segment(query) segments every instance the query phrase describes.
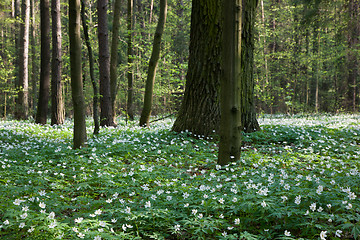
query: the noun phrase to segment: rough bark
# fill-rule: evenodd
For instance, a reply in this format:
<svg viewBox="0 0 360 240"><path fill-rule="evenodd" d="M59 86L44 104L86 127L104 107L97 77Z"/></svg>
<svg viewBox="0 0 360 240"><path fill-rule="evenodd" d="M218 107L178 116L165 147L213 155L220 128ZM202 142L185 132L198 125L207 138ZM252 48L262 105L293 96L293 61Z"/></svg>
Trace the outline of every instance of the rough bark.
<svg viewBox="0 0 360 240"><path fill-rule="evenodd" d="M242 65L241 74L242 83L241 104L241 114L242 130L245 132L252 132L260 130L260 128L256 118L256 113L254 103L254 78L253 74L254 70L254 33L255 29L256 9L258 2L257 0L242 0L242 9L243 7L242 16L242 38L241 45L242 43L241 54L241 67Z"/></svg>
<svg viewBox="0 0 360 240"><path fill-rule="evenodd" d="M74 122L73 145L74 149L79 148L85 144L86 140L85 108L85 101L83 92L82 71L81 47L80 18L80 0L69 0L69 28L70 50L70 57L71 77L72 97L74 116Z"/></svg>
<svg viewBox="0 0 360 240"><path fill-rule="evenodd" d="M113 121L116 125L116 107L115 105L117 92L118 88L117 80L118 74L117 76L118 56L118 46L119 40L120 20L121 4L121 0L115 0L114 13L113 21L112 36L111 48L110 67L110 89L111 99L112 113Z"/></svg>
<svg viewBox="0 0 360 240"><path fill-rule="evenodd" d="M100 85L100 107L101 111L100 116L100 126L113 126L115 125L113 121L111 104L110 87L110 56L109 52L108 29L108 16L107 12L108 0L97 0L98 20L98 32L99 54L99 63Z"/></svg>
<svg viewBox="0 0 360 240"><path fill-rule="evenodd" d="M240 159L241 145L241 96L243 84L242 83L242 63L241 58L242 54L241 50L242 46L242 41L241 37L242 31L242 0L223 0L223 35L222 44L223 48L222 55L222 66L223 70L221 78L220 105L221 112L220 131L220 138L218 160L218 164L225 165L232 161L236 161ZM245 2L249 2L252 0L245 0Z"/></svg>
<svg viewBox="0 0 360 240"><path fill-rule="evenodd" d="M219 58L221 54L221 28L220 19L221 9L219 0L212 1L197 1L193 2L191 25L189 57L188 71L186 79L186 86L183 101L176 120L173 127L174 131L179 132L187 130L197 135L201 135L208 136L219 130L220 114L219 92L221 68ZM243 1L244 5L242 9L242 14L244 19L242 28L244 28L242 53L243 59L243 66L241 74L244 79L243 83L242 102L242 120L243 130L247 132L252 132L260 129L256 117L253 96L254 81L253 78L253 69L254 59L253 55L254 45L254 30L255 12L258 0L254 1Z"/></svg>
<svg viewBox="0 0 360 240"><path fill-rule="evenodd" d="M48 105L50 85L50 25L49 2L50 0L40 0L40 13L41 43L41 58L40 83L38 103L37 106L36 123L42 124L46 124L47 119Z"/></svg>
<svg viewBox="0 0 360 240"><path fill-rule="evenodd" d="M128 45L127 50L128 67L127 74L128 85L127 96L127 116L128 114L130 120L133 121L134 119L133 98L133 55L132 43L133 27L133 23L132 19L133 15L133 0L128 0L127 9L127 28L128 32L127 45Z"/></svg>
<svg viewBox="0 0 360 240"><path fill-rule="evenodd" d="M20 45L19 68L18 95L16 103L16 110L15 114L17 119L23 119L23 120L28 118L28 108L29 110L28 101L28 91L29 73L28 69L29 51L29 36L30 14L30 0L22 0L21 11L20 36Z"/></svg>
<svg viewBox="0 0 360 240"><path fill-rule="evenodd" d="M145 89L144 103L143 108L140 119L140 126L149 126L149 124L153 99L153 90L154 86L157 67L160 56L161 43L162 35L164 31L167 13L167 0L160 0L160 9L159 18L156 30L154 37L152 53L151 57L149 61L148 71Z"/></svg>
<svg viewBox="0 0 360 240"><path fill-rule="evenodd" d="M190 39L188 71L186 78L186 84L184 96L178 115L173 127L173 131L180 132L187 130L194 134L208 136L219 130L220 113L219 108L219 88L221 67L220 66L221 42L221 28L220 24L221 14L221 0L199 0L192 3Z"/></svg>
<svg viewBox="0 0 360 240"><path fill-rule="evenodd" d="M61 52L62 47L61 46L61 41L62 37L61 32L61 19L60 4L60 0L52 0L51 4L52 12L52 58L51 62L52 66L51 77L51 125L56 125L63 124L65 119L65 114L64 109L62 89L61 72L62 59Z"/></svg>
<svg viewBox="0 0 360 240"><path fill-rule="evenodd" d="M94 62L93 53L90 41L89 33L86 16L85 10L86 8L86 0L82 0L81 3L81 18L82 22L83 30L86 46L87 46L89 63L90 73L90 77L93 88L93 109L94 131L94 135L97 135L99 132L99 126L98 103L99 94L98 87L97 83L95 79L94 68Z"/></svg>

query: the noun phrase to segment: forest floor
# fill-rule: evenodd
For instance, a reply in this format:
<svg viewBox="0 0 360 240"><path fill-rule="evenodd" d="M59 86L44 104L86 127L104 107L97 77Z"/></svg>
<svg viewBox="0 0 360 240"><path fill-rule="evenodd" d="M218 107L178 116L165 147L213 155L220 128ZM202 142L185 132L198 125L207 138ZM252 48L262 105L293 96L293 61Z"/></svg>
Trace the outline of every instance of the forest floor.
<svg viewBox="0 0 360 240"><path fill-rule="evenodd" d="M291 116L278 115L274 116L262 116L259 120L262 130L258 132L244 135L241 161L222 167L217 165L217 141L213 139L193 138L190 133L177 134L170 131L173 120L158 121L150 128L145 129L120 121L118 128L103 128L97 137L89 136L86 148L72 150L72 125L69 120L63 126L37 125L30 122L0 121L0 239L200 239L360 239L360 115L343 115ZM88 133L92 132L92 122L87 121Z"/></svg>

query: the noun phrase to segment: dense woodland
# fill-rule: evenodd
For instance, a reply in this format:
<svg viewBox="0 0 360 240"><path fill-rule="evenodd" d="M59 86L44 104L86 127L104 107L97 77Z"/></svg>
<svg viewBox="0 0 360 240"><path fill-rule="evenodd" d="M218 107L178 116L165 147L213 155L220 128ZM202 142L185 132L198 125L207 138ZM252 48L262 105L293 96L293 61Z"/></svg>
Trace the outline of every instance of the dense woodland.
<svg viewBox="0 0 360 240"><path fill-rule="evenodd" d="M2 0L0 16L1 29L0 44L0 142L0 239L175 239L322 239L360 239L360 168L359 66L360 3L356 0L135 0Z"/></svg>
<svg viewBox="0 0 360 240"><path fill-rule="evenodd" d="M260 0L256 9L255 29L253 33L255 62L253 67L255 106L258 113L338 112L358 112L358 71L359 3L353 0L344 1L294 0ZM17 102L26 101L27 117L35 117L39 107L50 117L52 107L61 106L60 112L66 117L72 117L73 111L71 96L70 76L69 7L67 1L34 1L6 0L1 2L1 50L0 113L2 117L11 116L22 117L16 111ZM105 31L109 44L106 51L111 50L111 60L115 67L112 74L115 78L115 84L111 88L114 101L114 114L127 116L140 115L142 109L149 62L152 52L153 40L160 12L159 1L135 1L123 1L116 6L116 1L109 1L107 5ZM185 87L189 55L191 6L191 0L170 0L168 4L167 16L155 79L152 111L153 115L177 113ZM96 1L88 0L83 2L84 23L81 30L82 40L82 75L86 105L86 114L90 116L93 112L93 80L97 85L102 77L101 71L103 62L100 47L104 45L98 35L103 28L100 24ZM94 62L92 67L89 63L89 54ZM45 36L41 37L41 31L44 27ZM40 14L40 7L44 7L43 15ZM28 79L26 84L19 79ZM45 85L41 84L41 79L45 79ZM220 12L220 7L212 10ZM50 83L50 79L59 83ZM59 96L56 101L56 91Z"/></svg>

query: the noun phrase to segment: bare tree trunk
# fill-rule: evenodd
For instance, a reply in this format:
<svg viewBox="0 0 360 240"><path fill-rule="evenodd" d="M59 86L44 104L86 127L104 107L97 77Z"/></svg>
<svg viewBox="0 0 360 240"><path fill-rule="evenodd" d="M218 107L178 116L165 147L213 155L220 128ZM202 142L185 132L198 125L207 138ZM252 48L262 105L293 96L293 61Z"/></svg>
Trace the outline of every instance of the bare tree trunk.
<svg viewBox="0 0 360 240"><path fill-rule="evenodd" d="M112 114L111 102L110 87L110 56L109 52L108 29L108 17L107 12L108 0L97 0L98 18L98 25L99 59L100 87L100 107L101 111L100 116L100 126L113 126L114 124Z"/></svg>
<svg viewBox="0 0 360 240"><path fill-rule="evenodd" d="M133 52L132 45L133 25L132 17L133 15L133 0L128 0L127 9L127 23L128 37L127 44L128 42L127 56L128 60L128 64L127 77L128 83L127 110L127 116L128 114L130 120L133 121L134 119L133 98Z"/></svg>
<svg viewBox="0 0 360 240"><path fill-rule="evenodd" d="M74 113L74 123L73 146L75 149L84 146L87 137L86 133L85 114L85 101L83 93L82 70L81 66L82 62L81 55L81 49L80 16L80 0L69 0L69 27L70 49L71 80L72 94L73 105Z"/></svg>
<svg viewBox="0 0 360 240"><path fill-rule="evenodd" d="M223 38L222 42L223 46L222 57L222 65L223 71L221 80L220 103L221 116L220 127L220 138L218 158L218 164L225 165L232 161L238 161L240 157L241 147L241 101L242 85L241 72L242 64L241 60L242 24L242 0L223 0Z"/></svg>
<svg viewBox="0 0 360 240"><path fill-rule="evenodd" d="M254 132L260 130L260 127L257 121L255 108L254 103L254 39L256 11L258 0L253 0L249 1L245 0L242 0L242 38L241 42L242 46L241 50L241 65L242 67L240 72L242 81L241 80L242 85L241 104L241 114L242 130L245 132Z"/></svg>
<svg viewBox="0 0 360 240"><path fill-rule="evenodd" d="M221 26L220 19L221 1L194 1L192 6L189 62L184 97L176 120L173 126L174 131L179 132L187 130L197 135L208 136L219 130L220 114L219 98L218 94L220 83L220 77L221 69L218 55L222 53L221 44ZM241 73L244 79L242 96L245 101L242 102L243 114L242 125L243 123L243 130L250 132L259 129L256 117L253 98L253 52L254 44L253 40L254 30L255 10L257 5L257 1L247 1L242 10L242 14L247 20L243 23L245 32L246 39L243 43L244 45L242 54L245 59Z"/></svg>
<svg viewBox="0 0 360 240"><path fill-rule="evenodd" d="M85 41L87 47L88 53L89 62L90 74L91 81L93 88L93 109L94 129L94 135L97 135L99 132L99 126L98 103L98 94L99 96L98 86L95 79L94 68L94 62L93 53L91 45L88 30L89 32L88 27L86 19L86 11L85 13L86 0L82 0L81 3L81 16L84 35Z"/></svg>
<svg viewBox="0 0 360 240"><path fill-rule="evenodd" d="M264 59L265 65L264 63L265 73L265 78L266 86L269 82L268 64L267 57L267 50L266 33L265 16L264 8L264 4L263 0L261 0L261 13L262 19L263 29L264 41L263 39L264 48L263 46Z"/></svg>
<svg viewBox="0 0 360 240"><path fill-rule="evenodd" d="M221 51L221 0L201 0L192 2L191 23L190 38L189 55L188 70L186 78L186 85L183 100L176 120L173 126L173 131L180 132L187 130L197 135L204 136L214 135L214 131L218 132L220 119L219 100L219 89L221 68L219 58Z"/></svg>
<svg viewBox="0 0 360 240"><path fill-rule="evenodd" d="M16 119L28 119L28 85L29 79L28 60L29 53L28 55L29 49L29 36L30 14L30 0L22 0L21 12L20 35L20 45L19 68L18 97L16 106Z"/></svg>
<svg viewBox="0 0 360 240"><path fill-rule="evenodd" d="M31 74L31 98L30 102L31 108L31 115L35 117L36 109L37 89L38 71L38 58L36 52L37 45L36 42L36 24L35 5L35 0L31 0L31 63L32 67Z"/></svg>
<svg viewBox="0 0 360 240"><path fill-rule="evenodd" d="M12 31L14 36L15 42L15 56L13 64L14 64L16 73L17 72L19 72L20 58L21 53L20 52L20 24L18 20L21 16L21 1L19 0L14 0L13 5L13 11L14 23ZM14 81L15 89L19 91L20 85L19 87L20 83L19 74L16 74ZM13 110L13 114L16 115L16 111L17 105L16 101L19 100L15 98L15 106L12 108L16 107ZM10 105L8 109L12 110ZM8 82L12 84L11 80ZM11 105L11 102L8 104Z"/></svg>
<svg viewBox="0 0 360 240"><path fill-rule="evenodd" d="M144 104L140 119L140 126L149 126L149 124L153 99L153 91L155 80L156 72L158 61L160 57L161 41L162 35L164 31L167 13L167 0L160 0L160 11L159 18L154 38L152 54L149 62L148 73L146 83L144 100Z"/></svg>
<svg viewBox="0 0 360 240"><path fill-rule="evenodd" d="M114 13L113 22L112 37L111 48L110 69L110 81L111 101L112 111L113 123L116 124L116 105L115 107L116 98L118 87L117 79L118 53L119 34L120 24L121 1L122 0L115 0Z"/></svg>
<svg viewBox="0 0 360 240"><path fill-rule="evenodd" d="M41 21L40 19L41 31L41 64L40 81L40 85L38 103L36 118L35 123L46 124L47 119L48 105L50 85L50 25L49 2L49 0L40 0L40 13Z"/></svg>
<svg viewBox="0 0 360 240"><path fill-rule="evenodd" d="M52 12L52 64L51 95L51 125L55 125L63 124L65 119L65 115L64 109L62 89L61 72L62 59L61 52L61 42L62 38L61 31L61 19L60 4L60 0L52 0L51 4Z"/></svg>
<svg viewBox="0 0 360 240"><path fill-rule="evenodd" d="M154 4L154 0L151 0L150 7L149 19L149 23L153 22L152 21L153 8Z"/></svg>
<svg viewBox="0 0 360 240"><path fill-rule="evenodd" d="M313 54L318 57L315 59L314 58L313 67L314 71L313 76L313 80L315 83L315 107L314 109L317 114L319 110L319 68L320 68L318 56L320 52L319 49L320 40L319 42L320 36L320 31L318 28L317 23L314 27L313 44Z"/></svg>

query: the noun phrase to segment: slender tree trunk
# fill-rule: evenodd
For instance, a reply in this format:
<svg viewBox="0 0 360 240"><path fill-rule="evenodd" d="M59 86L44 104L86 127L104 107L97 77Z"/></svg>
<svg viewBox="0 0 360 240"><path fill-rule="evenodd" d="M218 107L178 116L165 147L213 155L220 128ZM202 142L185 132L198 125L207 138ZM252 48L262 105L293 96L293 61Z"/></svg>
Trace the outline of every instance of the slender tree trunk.
<svg viewBox="0 0 360 240"><path fill-rule="evenodd" d="M149 23L152 23L152 16L153 12L154 0L151 0L150 7L149 19Z"/></svg>
<svg viewBox="0 0 360 240"><path fill-rule="evenodd" d="M148 73L146 83L144 100L144 104L140 119L140 126L149 126L149 122L150 118L153 99L153 91L155 80L156 72L158 61L160 57L161 41L162 35L164 31L166 19L167 11L167 0L160 0L160 11L159 18L154 38L152 54L149 62Z"/></svg>
<svg viewBox="0 0 360 240"><path fill-rule="evenodd" d="M113 123L116 124L116 105L115 107L116 98L118 87L117 79L118 75L117 76L118 56L118 46L119 40L120 20L121 4L122 0L115 0L113 23L113 24L111 48L110 71L110 81L111 101L112 111Z"/></svg>
<svg viewBox="0 0 360 240"><path fill-rule="evenodd" d="M360 39L359 41L360 33L360 4L358 0L349 0L348 7L348 13L349 17L348 26L348 52L347 56L348 66L348 76L347 83L348 87L347 96L347 103L348 107L347 107L349 111L355 112L357 108L357 89L359 73L359 65L358 54L357 52L359 47Z"/></svg>
<svg viewBox="0 0 360 240"><path fill-rule="evenodd" d="M21 12L20 35L20 46L19 69L19 80L18 85L19 89L18 92L18 96L16 110L16 119L28 119L28 85L29 79L28 60L29 53L28 55L29 49L29 36L30 14L30 0L22 0Z"/></svg>
<svg viewBox="0 0 360 240"><path fill-rule="evenodd" d="M70 49L71 80L72 94L73 105L74 113L74 125L73 146L75 149L81 147L85 144L87 136L86 134L85 111L85 101L83 93L82 70L81 66L82 62L81 55L81 49L80 16L80 0L69 0L69 27Z"/></svg>
<svg viewBox="0 0 360 240"><path fill-rule="evenodd" d="M310 95L309 93L310 89L309 84L310 86L310 78L307 67L306 69L305 67L305 72L306 82L305 91L306 99L305 103L304 112L308 111L307 106L309 106L310 99ZM310 53L310 44L309 35L309 31L307 28L305 36L305 41L306 47L305 45L306 51L306 56L309 58L311 58Z"/></svg>
<svg viewBox="0 0 360 240"><path fill-rule="evenodd" d="M46 124L47 119L48 105L50 85L50 25L49 2L49 0L40 0L40 14L41 20L40 18L41 34L41 64L40 81L40 85L38 103L36 118L36 123Z"/></svg>
<svg viewBox="0 0 360 240"><path fill-rule="evenodd" d="M13 5L14 6L13 11L13 15L15 20L14 23L13 29L12 29L15 41L15 56L14 61L13 63L15 67L15 71L18 73L19 72L20 58L21 55L20 50L20 23L18 19L21 17L21 1L19 0L14 0ZM19 74L16 74L14 81L15 89L19 91L20 85L20 83ZM16 102L17 100L15 97L15 108L12 113L16 116L16 112L17 104ZM11 106L11 101L9 104L9 109L12 110L10 106ZM9 83L11 83L12 84L13 83L9 81Z"/></svg>
<svg viewBox="0 0 360 240"><path fill-rule="evenodd" d="M314 68L313 77L315 85L315 109L314 109L317 114L319 110L319 58L318 60L319 56L319 30L317 25L316 23L314 27L313 44L313 55L317 57L313 59L313 70Z"/></svg>
<svg viewBox="0 0 360 240"><path fill-rule="evenodd" d="M264 4L263 0L261 0L261 13L263 28L263 33L264 37L263 41L264 47L263 46L264 60L265 78L266 87L268 85L269 81L268 63L267 56L268 53L267 52L266 30L265 15L264 8Z"/></svg>
<svg viewBox="0 0 360 240"><path fill-rule="evenodd" d="M221 68L220 64L221 46L221 0L199 0L192 3L189 55L188 70L186 78L186 84L184 96L177 118L173 126L172 131L181 132L187 130L197 135L203 136L208 136L213 134L219 130L220 115L219 104L219 89Z"/></svg>
<svg viewBox="0 0 360 240"><path fill-rule="evenodd" d="M128 49L127 47L128 68L127 73L128 87L127 94L128 92L127 99L127 116L128 114L130 120L133 121L134 119L133 98L133 54L132 43L133 27L133 23L132 19L133 15L133 0L128 0L127 9L127 23L128 37L127 41Z"/></svg>
<svg viewBox="0 0 360 240"><path fill-rule="evenodd" d="M115 125L113 121L111 104L110 85L110 56L109 52L108 29L108 16L107 11L108 7L108 0L97 0L98 18L98 25L99 59L100 87L100 107L101 111L100 116L100 126L113 126Z"/></svg>
<svg viewBox="0 0 360 240"><path fill-rule="evenodd" d="M242 54L241 50L242 46L242 0L223 0L223 37L222 42L223 46L222 57L222 67L223 71L221 80L220 103L221 114L220 129L220 138L218 160L218 164L225 165L232 161L238 161L240 157L241 147L241 105L242 81L243 81L241 72L242 64L241 58ZM252 0L245 0L245 4L247 4Z"/></svg>
<svg viewBox="0 0 360 240"><path fill-rule="evenodd" d="M35 117L36 109L37 89L38 71L38 58L36 52L37 45L36 42L36 24L35 5L35 0L31 0L31 64L32 68L31 73L31 99L30 103L31 107L31 114L34 118Z"/></svg>
<svg viewBox="0 0 360 240"><path fill-rule="evenodd" d="M85 41L87 47L88 53L89 62L90 74L91 81L93 88L93 109L94 129L94 135L97 135L99 132L99 126L98 103L98 97L99 95L98 86L95 79L94 68L94 62L93 53L90 41L89 33L87 22L85 8L86 10L86 0L82 0L81 3L81 17L84 35Z"/></svg>
<svg viewBox="0 0 360 240"><path fill-rule="evenodd" d="M60 0L52 0L51 4L52 12L52 64L51 95L51 103L52 101L51 108L51 125L55 125L63 124L65 119L65 115L64 109L62 89L61 72L62 59L61 52L61 42L62 38L61 31L61 19L60 4Z"/></svg>

